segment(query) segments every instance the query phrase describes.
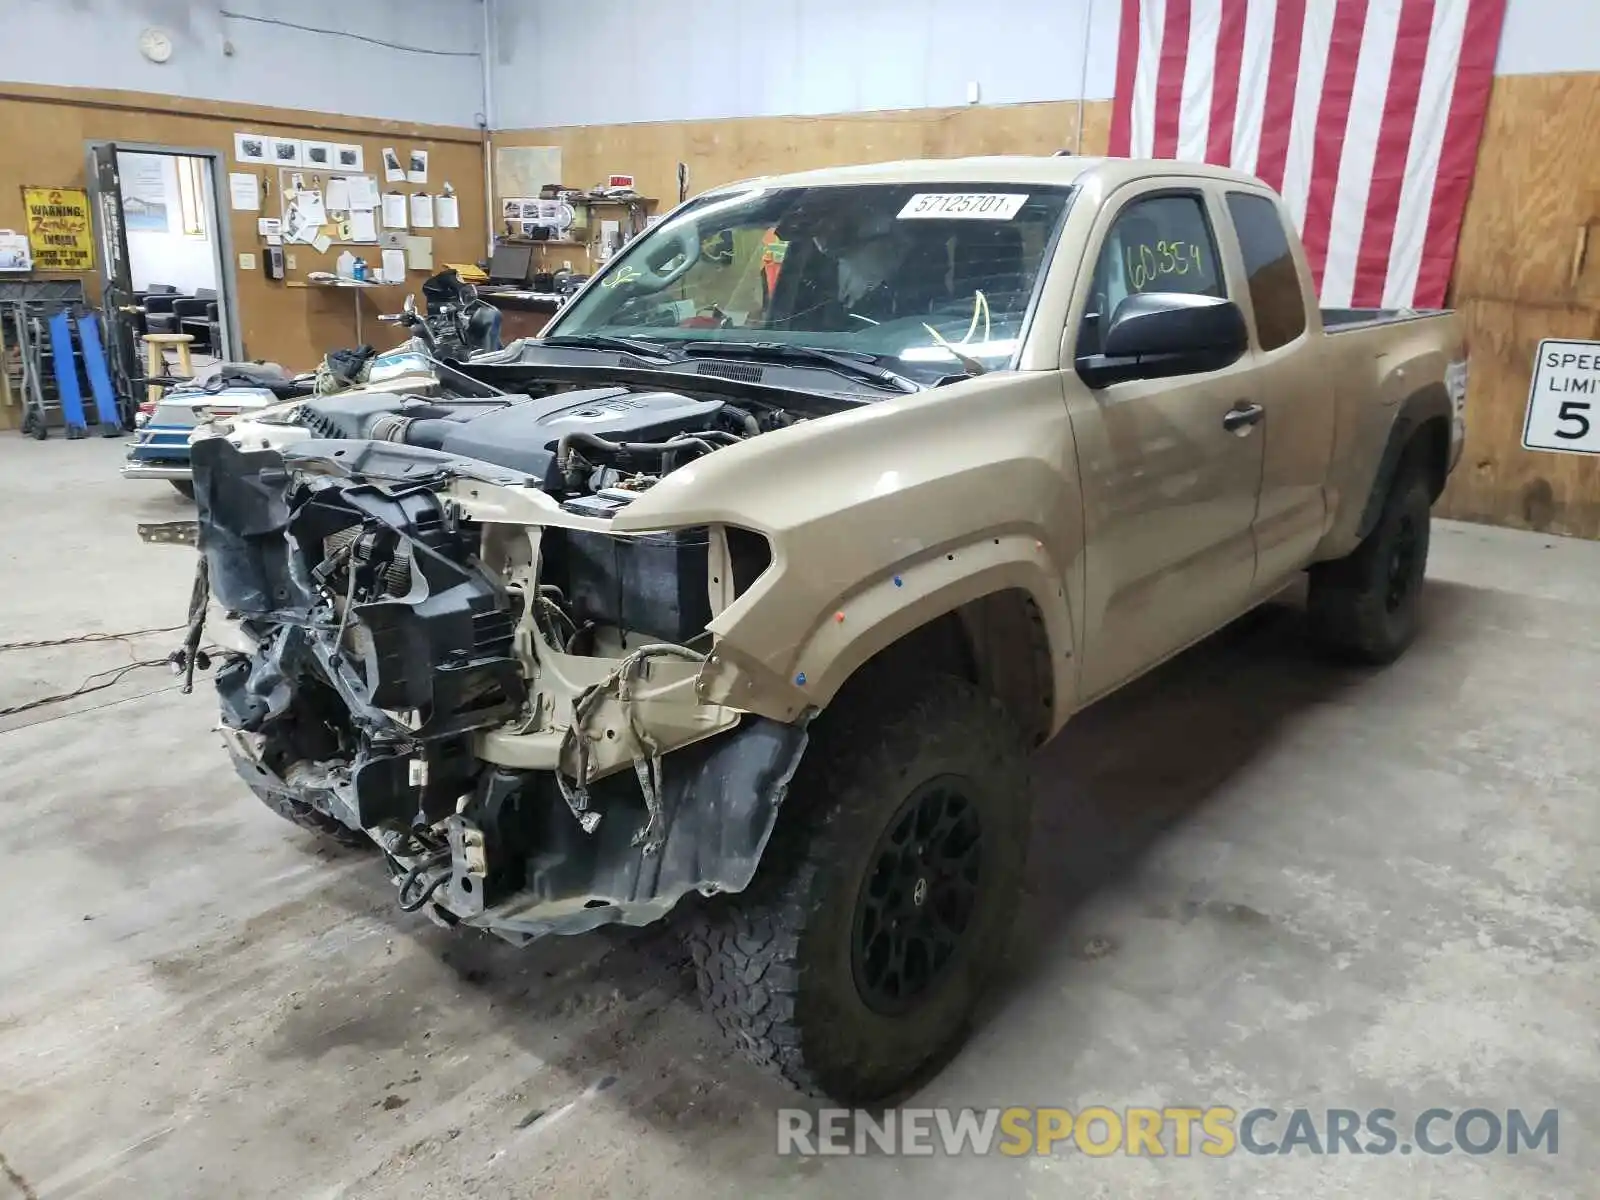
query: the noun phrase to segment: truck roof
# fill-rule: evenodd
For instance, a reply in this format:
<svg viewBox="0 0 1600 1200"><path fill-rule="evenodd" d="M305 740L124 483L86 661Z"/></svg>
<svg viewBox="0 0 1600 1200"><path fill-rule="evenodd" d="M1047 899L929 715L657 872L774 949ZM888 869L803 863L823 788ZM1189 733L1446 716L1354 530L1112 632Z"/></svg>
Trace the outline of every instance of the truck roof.
<svg viewBox="0 0 1600 1200"><path fill-rule="evenodd" d="M929 182L1072 186L1091 171L1111 186L1153 174L1201 177L1260 185L1260 180L1241 172L1208 164L1168 160L1142 160L1099 157L1006 155L896 161L827 168L751 179L717 188L718 193L756 184L768 187L829 186L860 184L899 184Z"/></svg>

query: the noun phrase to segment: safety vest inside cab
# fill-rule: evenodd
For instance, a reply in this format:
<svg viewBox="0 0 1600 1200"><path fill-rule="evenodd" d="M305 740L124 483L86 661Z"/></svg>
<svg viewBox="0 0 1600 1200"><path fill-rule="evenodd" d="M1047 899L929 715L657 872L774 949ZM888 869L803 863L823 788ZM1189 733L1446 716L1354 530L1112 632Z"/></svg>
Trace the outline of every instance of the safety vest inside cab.
<svg viewBox="0 0 1600 1200"><path fill-rule="evenodd" d="M766 295L769 300L774 291L785 255L787 243L779 239L775 229L770 229L763 235L762 270Z"/></svg>

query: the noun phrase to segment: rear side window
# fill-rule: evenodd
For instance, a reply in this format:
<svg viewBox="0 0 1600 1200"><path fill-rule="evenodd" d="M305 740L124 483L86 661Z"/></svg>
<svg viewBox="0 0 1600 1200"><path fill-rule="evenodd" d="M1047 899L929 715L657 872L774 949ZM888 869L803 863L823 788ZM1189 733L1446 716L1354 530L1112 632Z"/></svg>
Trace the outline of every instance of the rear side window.
<svg viewBox="0 0 1600 1200"><path fill-rule="evenodd" d="M1243 193L1229 193L1227 203L1240 243L1261 349L1268 352L1299 337L1306 327L1305 304L1294 259L1277 205L1265 197Z"/></svg>
<svg viewBox="0 0 1600 1200"><path fill-rule="evenodd" d="M1105 330L1125 297L1146 292L1174 292L1222 297L1226 295L1221 266L1201 195L1186 194L1161 194L1130 203L1115 219L1100 252L1076 351L1079 356L1099 353Z"/></svg>

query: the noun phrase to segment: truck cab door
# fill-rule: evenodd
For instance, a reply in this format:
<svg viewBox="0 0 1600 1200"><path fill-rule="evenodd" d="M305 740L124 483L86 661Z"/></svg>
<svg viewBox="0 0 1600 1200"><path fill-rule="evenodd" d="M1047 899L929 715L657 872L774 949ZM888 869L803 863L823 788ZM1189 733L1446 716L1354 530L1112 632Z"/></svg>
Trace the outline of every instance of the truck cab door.
<svg viewBox="0 0 1600 1200"><path fill-rule="evenodd" d="M1241 304L1246 305L1252 328L1256 380L1265 413L1262 428L1265 456L1261 494L1255 524L1257 551L1256 591L1268 593L1308 564L1327 530L1330 514L1325 488L1333 454L1337 413L1335 378L1325 352L1330 348L1321 330L1314 288L1281 202L1270 192L1229 185L1225 193L1229 232L1237 242L1244 284Z"/></svg>
<svg viewBox="0 0 1600 1200"><path fill-rule="evenodd" d="M1165 377L1131 378L1094 387L1084 379L1120 303L1132 294L1173 292L1236 299L1215 232L1225 218L1218 197L1192 179L1150 180L1117 193L1097 219L1088 250L1095 269L1081 273L1065 332L1062 364L1069 417L1078 454L1085 528L1085 588L1081 692L1086 700L1100 695L1223 625L1247 607L1256 558L1253 528L1264 463L1257 396L1249 354L1219 369Z"/></svg>

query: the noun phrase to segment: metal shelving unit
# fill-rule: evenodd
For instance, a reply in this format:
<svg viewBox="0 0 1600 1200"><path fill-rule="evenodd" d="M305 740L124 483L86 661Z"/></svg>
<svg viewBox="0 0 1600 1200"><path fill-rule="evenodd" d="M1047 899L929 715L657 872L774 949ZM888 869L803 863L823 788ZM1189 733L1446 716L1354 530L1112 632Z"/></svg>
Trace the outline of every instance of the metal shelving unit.
<svg viewBox="0 0 1600 1200"><path fill-rule="evenodd" d="M48 436L52 413L59 419L60 408L51 367L51 349L46 324L50 315L64 308L81 310L86 304L82 280L0 280L0 334L5 346L4 368L8 390L21 399L23 410L23 431L41 441Z"/></svg>

